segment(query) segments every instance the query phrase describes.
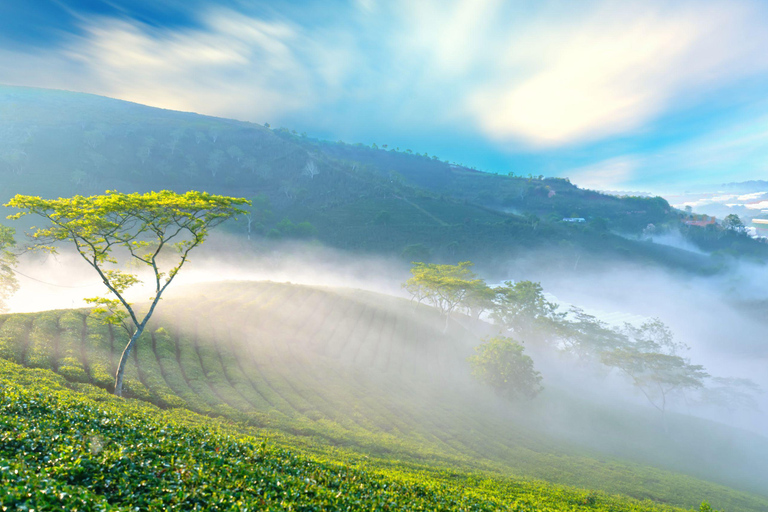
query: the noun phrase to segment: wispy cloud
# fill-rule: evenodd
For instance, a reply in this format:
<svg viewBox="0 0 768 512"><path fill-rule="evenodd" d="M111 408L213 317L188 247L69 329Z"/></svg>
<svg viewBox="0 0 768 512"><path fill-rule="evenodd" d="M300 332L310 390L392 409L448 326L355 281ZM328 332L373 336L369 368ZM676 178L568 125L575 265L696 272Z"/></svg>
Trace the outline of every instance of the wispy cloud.
<svg viewBox="0 0 768 512"><path fill-rule="evenodd" d="M607 190L621 188L633 180L636 171L642 163L640 157L626 156L614 158L591 165L575 169L569 170L566 174L573 183L583 188L602 190Z"/></svg>
<svg viewBox="0 0 768 512"><path fill-rule="evenodd" d="M611 157L583 168L565 169L559 173L563 176L568 176L576 183L588 183L594 188L650 189L658 193L668 193L672 190L690 188L690 184L710 185L764 178L768 170L768 117L763 116L744 120L723 120L719 129L681 142L671 142L662 147L640 153ZM690 206L715 203L728 203L734 206L742 206L761 197L763 192L740 195L736 194L705 198ZM609 169L617 169L616 173L609 173ZM628 172L617 172L626 167Z"/></svg>
<svg viewBox="0 0 768 512"><path fill-rule="evenodd" d="M298 29L285 22L267 22L228 11L220 11L208 16L204 29L181 29L171 30L149 27L138 22L100 18L90 20L84 36L74 41L65 51L70 58L83 63L103 89L103 94L166 108L212 112L220 115L253 116L263 117L281 111L300 108L312 99L313 92L309 86L308 71L300 62L293 47L301 37Z"/></svg>
<svg viewBox="0 0 768 512"><path fill-rule="evenodd" d="M480 73L484 75L488 70L482 68L489 64L492 57L489 46L497 45L498 18L501 14L502 0L462 0L444 1L424 0L417 2L400 2L400 16L399 21L404 35L398 47L401 58L415 57L424 70L428 72L434 80L447 82L471 80L470 73Z"/></svg>
<svg viewBox="0 0 768 512"><path fill-rule="evenodd" d="M499 77L473 91L468 103L480 127L490 136L500 140L522 138L534 145L551 146L591 140L636 129L657 116L674 101L684 101L713 87L749 74L765 70L768 60L763 49L768 41L768 34L749 5L736 2L685 3L679 6L660 2L624 2L600 7L575 19L545 19L512 35L505 47L497 48Z"/></svg>
<svg viewBox="0 0 768 512"><path fill-rule="evenodd" d="M377 0L355 0L356 5L363 11L372 12L376 10L377 6Z"/></svg>
<svg viewBox="0 0 768 512"><path fill-rule="evenodd" d="M742 201L749 201L761 198L763 196L767 193L765 192L756 192L754 193L746 194L738 196L737 200Z"/></svg>
<svg viewBox="0 0 768 512"><path fill-rule="evenodd" d="M352 71L357 59L349 50L355 46L342 39L343 34L310 34L305 28L286 19L267 20L226 9L214 8L200 14L200 27L156 27L128 18L81 17L81 34L69 36L60 47L37 53L0 52L0 66L17 69L18 73L7 79L7 83L80 90L170 109L186 110L258 121L308 108L331 97L327 90L341 87L345 75Z"/></svg>
<svg viewBox="0 0 768 512"><path fill-rule="evenodd" d="M428 141L435 129L454 138L443 147L456 147L471 139L497 151L498 168L509 167L503 160L513 154L556 156L545 167L564 176L574 166L573 176L588 186L617 187L665 172L691 173L693 168L720 169L747 153L756 157L768 131L755 124L735 133L718 133L653 155L642 141L588 158L555 159L580 145L620 135L637 136L654 130L653 122L684 105L707 108L706 100L723 88L756 73L768 73L768 13L759 2L750 0L709 0L674 2L666 0L629 0L619 3L597 0L574 3L546 0L537 3L496 0L351 1L330 6L309 3L299 11L282 5L237 4L242 12L209 4L194 14L194 26L145 23L129 17L72 16L81 25L55 47L24 53L0 49L0 69L13 69L15 73L1 78L3 82L92 92L162 107L264 122L282 122L338 137L367 130L378 139L401 137L404 131ZM311 8L323 14L312 18Z"/></svg>

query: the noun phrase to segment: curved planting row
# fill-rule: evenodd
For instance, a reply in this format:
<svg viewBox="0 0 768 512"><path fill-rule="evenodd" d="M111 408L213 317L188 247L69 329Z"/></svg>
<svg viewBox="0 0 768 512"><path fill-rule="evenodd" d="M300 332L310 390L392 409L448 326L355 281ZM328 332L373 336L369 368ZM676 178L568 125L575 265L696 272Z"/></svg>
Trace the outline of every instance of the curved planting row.
<svg viewBox="0 0 768 512"><path fill-rule="evenodd" d="M127 394L166 408L182 407L210 416L222 416L251 425L267 427L304 440L308 447L339 446L383 457L414 461L458 461L471 468L492 467L527 475L624 492L632 486L622 473L576 454L562 456L562 446L553 446L542 434L515 427L514 418L498 412L496 402L480 399L467 371L468 340L455 333L443 334L443 321L434 311L404 300L374 296L368 292L268 283L214 283L167 299L148 330L137 343L125 380ZM74 382L91 383L110 391L116 362L128 333L100 322L86 309L0 316L0 357L31 367L51 369ZM654 473L658 486L648 493L682 501L679 486L669 485Z"/></svg>
<svg viewBox="0 0 768 512"><path fill-rule="evenodd" d="M166 407L186 407L198 412L290 429L344 444L371 444L372 436L385 436L388 442L404 438L435 445L452 453L475 455L475 451L445 441L441 425L451 423L431 400L418 392L423 383L424 369L440 359L440 332L426 327L406 302L407 311L378 307L364 291L340 294L324 289L268 283L232 283L207 287L201 294L167 301L155 324L163 327L148 330L138 342L126 374L126 394ZM127 333L100 322L86 310L3 316L0 328L0 355L28 366L51 369L76 382L89 382L111 390L115 364ZM400 399L409 396L408 405Z"/></svg>
<svg viewBox="0 0 768 512"><path fill-rule="evenodd" d="M406 452L434 455L436 451L458 456L507 459L520 453L509 453L509 438L504 420L476 408L466 411L465 391L445 385L446 375L455 378L462 364L461 341L442 334L442 319L423 315L420 306L395 299L384 299L359 290L339 293L319 288L271 283L229 283L206 286L196 294L166 301L155 323L164 327L151 329L138 342L127 370L126 393L164 407L186 407L203 414L223 416L323 438L332 443L375 449L380 444ZM10 315L0 327L0 340L15 340L5 349L14 360L30 366L54 369L70 379L111 388L112 372L126 333L99 323L85 311L55 311L32 315Z"/></svg>
<svg viewBox="0 0 768 512"><path fill-rule="evenodd" d="M303 454L292 447L272 445L246 431L178 410L162 411L141 402L120 400L90 386L81 386L79 392L69 391L53 373L26 369L0 359L0 507L4 510L58 510L147 511L182 510L292 510L309 512L322 510L441 511L533 511L572 512L586 510L597 512L683 512L678 508L599 493L458 470L445 471L424 466L368 461L363 464L352 464L341 454L321 459ZM700 510L713 510L704 504Z"/></svg>

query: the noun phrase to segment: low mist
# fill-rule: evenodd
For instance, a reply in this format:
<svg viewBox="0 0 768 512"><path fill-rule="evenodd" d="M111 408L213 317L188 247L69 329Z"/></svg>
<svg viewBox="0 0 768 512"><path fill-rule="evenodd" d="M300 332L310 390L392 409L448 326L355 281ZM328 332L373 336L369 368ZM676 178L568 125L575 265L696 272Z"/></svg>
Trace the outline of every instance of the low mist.
<svg viewBox="0 0 768 512"><path fill-rule="evenodd" d="M346 253L314 244L283 243L266 252L236 237L217 234L192 255L166 292L172 294L181 286L214 281L270 281L323 286L359 288L391 295L405 296L400 283L407 278L410 262ZM87 306L83 299L108 293L94 269L73 250L63 246L57 254L27 253L20 258L17 275L20 287L17 293L7 301L9 312L18 313ZM128 268L143 278L144 286L131 288L127 294L130 300L139 302L153 295L154 291L150 284L151 273L138 268Z"/></svg>
<svg viewBox="0 0 768 512"><path fill-rule="evenodd" d="M677 340L691 347L684 355L695 364L702 364L712 376L747 378L758 384L764 391L768 391L768 340L765 335L768 323L768 266L731 260L729 267L718 274L705 276L664 270L655 267L611 261L600 261L598 272L593 265L582 271L546 265L547 255L543 254L509 263L508 276L514 280L526 279L541 282L545 291L556 297L555 302L577 305L606 322L611 320L636 322L640 318L650 319L658 318L671 328ZM734 413L696 411L714 419L738 425L764 435L768 434L768 393L756 395L761 411L741 411Z"/></svg>
<svg viewBox="0 0 768 512"><path fill-rule="evenodd" d="M546 293L565 310L572 304L608 323L658 318L673 330L676 340L691 346L684 356L705 367L711 376L747 378L768 391L768 342L765 337L768 314L759 307L768 305L768 269L762 265L732 262L727 270L708 276L662 270L655 267L612 261L588 262L575 268L547 264L550 255L538 253L501 264L491 274L475 269L489 284L510 280L540 281ZM671 442L660 428L657 413L625 377L597 363L584 367L566 354L545 353L526 347L544 377L545 392L531 403L511 405L509 421L529 423L543 432L621 455L633 454L669 468L679 463L658 461ZM223 281L266 281L368 291L408 299L401 285L409 276L410 261L337 251L315 244L284 243L267 250L227 235L217 235L196 252L167 291L167 299L195 301L195 284ZM8 303L13 312L34 311L85 306L83 299L106 291L93 270L78 255L63 249L60 255L25 255L18 266L20 290ZM471 383L468 366L460 367L483 336L497 332L499 328L457 316L446 336L452 340L450 350L441 354L441 339L429 339L430 350L405 351L413 369L428 379L421 384L408 383L402 374L400 385L417 389L440 382L486 394L484 400L497 401L491 392ZM670 405L671 423L687 428L681 418L696 416L750 431L761 436L768 434L768 393L755 396L760 409L729 410L690 406L683 398ZM621 430L611 430L610 423L584 415L585 410L602 410L632 424L648 426L641 440ZM279 324L298 321L288 310L269 318L271 332L279 332ZM212 316L221 324L210 329L231 329L237 322L228 316L224 305ZM353 301L367 301L395 316L375 295L355 296ZM131 292L131 299L140 302L152 296L152 288L146 287ZM305 340L288 340L292 343L314 343L315 334L298 328ZM342 354L335 356L353 366L364 356ZM392 374L382 367L382 385L391 385ZM656 449L641 448L650 438L659 440ZM321 326L318 316L324 314L309 307L306 311ZM417 317L426 310L415 304L409 315ZM417 345L425 340L403 338L402 343ZM421 331L441 338L437 328ZM164 316L161 302L156 323ZM692 471L690 461L680 468ZM747 456L737 449L733 457ZM528 412L516 416L515 408ZM753 467L745 461L743 471ZM305 355L307 365L314 356Z"/></svg>

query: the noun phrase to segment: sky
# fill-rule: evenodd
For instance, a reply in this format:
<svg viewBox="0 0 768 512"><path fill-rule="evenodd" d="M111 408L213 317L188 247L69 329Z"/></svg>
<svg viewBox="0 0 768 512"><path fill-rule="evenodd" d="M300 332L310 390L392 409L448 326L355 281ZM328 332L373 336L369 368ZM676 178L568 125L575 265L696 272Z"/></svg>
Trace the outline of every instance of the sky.
<svg viewBox="0 0 768 512"><path fill-rule="evenodd" d="M768 179L768 5L768 1L714 0L641 1L361 0L287 1L227 0L0 0L0 83L87 92L155 106L287 127L319 138L406 148L490 172L568 177L579 186L615 191L680 192L729 182Z"/></svg>

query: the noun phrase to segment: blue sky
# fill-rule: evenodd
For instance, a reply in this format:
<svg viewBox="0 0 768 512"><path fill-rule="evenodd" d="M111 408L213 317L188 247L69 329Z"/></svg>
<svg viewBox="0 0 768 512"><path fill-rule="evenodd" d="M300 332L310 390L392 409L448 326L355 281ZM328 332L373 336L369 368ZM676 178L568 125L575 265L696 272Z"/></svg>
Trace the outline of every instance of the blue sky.
<svg viewBox="0 0 768 512"><path fill-rule="evenodd" d="M447 0L254 1L154 0L0 0L0 83L83 91L164 107L281 126L329 139L399 146L493 172L571 177L575 183L592 188L667 192L726 182L768 178L768 5L764 2L731 0L555 1Z"/></svg>

